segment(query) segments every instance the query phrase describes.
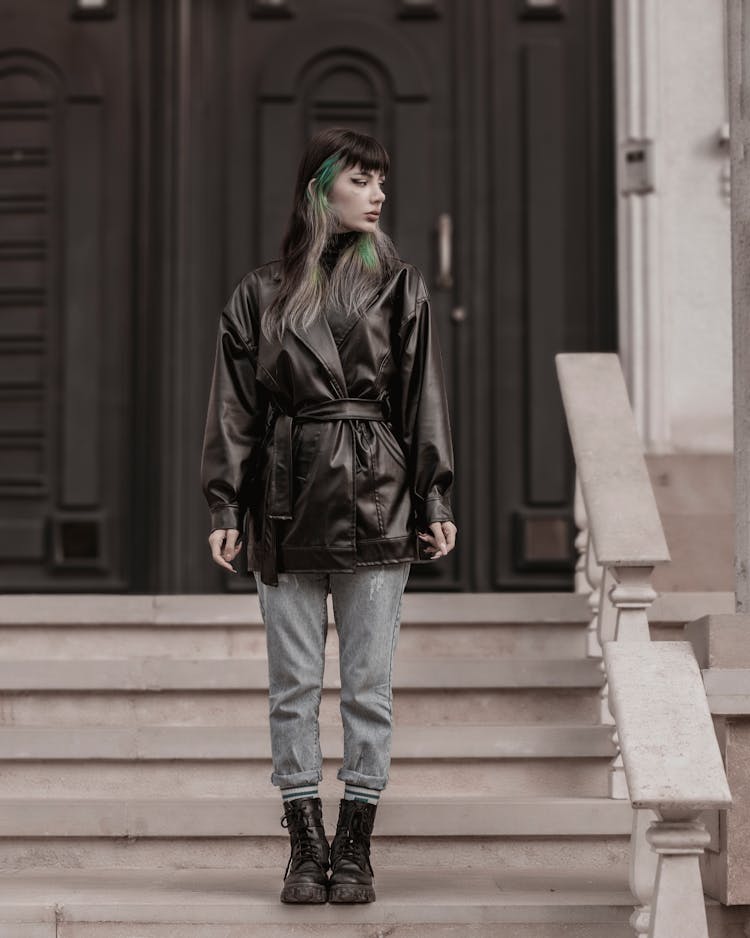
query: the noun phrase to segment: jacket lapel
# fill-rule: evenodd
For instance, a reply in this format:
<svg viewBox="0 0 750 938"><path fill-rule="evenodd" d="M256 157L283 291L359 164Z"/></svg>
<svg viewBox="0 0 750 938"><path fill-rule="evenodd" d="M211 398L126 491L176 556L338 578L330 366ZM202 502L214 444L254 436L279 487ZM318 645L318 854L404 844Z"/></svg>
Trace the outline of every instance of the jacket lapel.
<svg viewBox="0 0 750 938"><path fill-rule="evenodd" d="M295 328L290 330L308 349L324 368L328 374L335 389L340 397L348 397L347 385L343 370L340 354L326 316L322 313L312 325L307 328Z"/></svg>

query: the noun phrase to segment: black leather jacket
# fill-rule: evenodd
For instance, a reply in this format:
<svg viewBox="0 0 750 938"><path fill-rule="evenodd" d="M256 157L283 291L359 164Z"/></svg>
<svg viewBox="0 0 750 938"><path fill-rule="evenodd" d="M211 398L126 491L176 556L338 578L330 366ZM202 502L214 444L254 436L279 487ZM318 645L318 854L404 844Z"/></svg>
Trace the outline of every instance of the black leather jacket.
<svg viewBox="0 0 750 938"><path fill-rule="evenodd" d="M349 329L335 341L325 316L307 330L286 331L282 343L270 342L259 330L259 318L279 287L281 264L277 259L247 274L238 284L220 316L201 462L202 487L211 512L211 529L235 528L243 532L248 571L259 570L263 584L278 585L278 571L352 571L356 565L402 562L431 562L415 533L435 521L454 520L450 499L454 475L452 441L441 354L424 279L416 267L405 263L387 283L364 315L352 317Z"/></svg>

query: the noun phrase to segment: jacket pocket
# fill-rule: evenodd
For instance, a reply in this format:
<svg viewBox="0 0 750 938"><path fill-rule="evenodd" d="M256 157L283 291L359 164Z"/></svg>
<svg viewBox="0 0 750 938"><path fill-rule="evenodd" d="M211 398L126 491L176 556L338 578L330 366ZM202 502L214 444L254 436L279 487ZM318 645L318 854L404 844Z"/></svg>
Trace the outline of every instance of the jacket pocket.
<svg viewBox="0 0 750 938"><path fill-rule="evenodd" d="M407 463L406 456L402 447L394 433L391 425L387 423L378 424L383 433L377 434L378 449L384 448L396 464L404 471L407 469Z"/></svg>
<svg viewBox="0 0 750 938"><path fill-rule="evenodd" d="M394 538L403 537L408 533L409 521L411 514L411 501L406 458L392 430L385 422L370 423L369 446L369 467L367 490L371 500L364 503L369 509L363 526L368 532L368 537Z"/></svg>

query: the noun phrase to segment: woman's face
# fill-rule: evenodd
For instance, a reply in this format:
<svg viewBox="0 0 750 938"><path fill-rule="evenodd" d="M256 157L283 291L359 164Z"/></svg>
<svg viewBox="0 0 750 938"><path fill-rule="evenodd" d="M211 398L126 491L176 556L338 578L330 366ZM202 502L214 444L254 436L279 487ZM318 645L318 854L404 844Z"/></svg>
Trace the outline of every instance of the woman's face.
<svg viewBox="0 0 750 938"><path fill-rule="evenodd" d="M337 214L340 222L337 232L348 230L371 231L377 227L379 214L386 196L382 188L386 178L376 171L364 171L358 166L345 169L337 176L328 195L329 203Z"/></svg>

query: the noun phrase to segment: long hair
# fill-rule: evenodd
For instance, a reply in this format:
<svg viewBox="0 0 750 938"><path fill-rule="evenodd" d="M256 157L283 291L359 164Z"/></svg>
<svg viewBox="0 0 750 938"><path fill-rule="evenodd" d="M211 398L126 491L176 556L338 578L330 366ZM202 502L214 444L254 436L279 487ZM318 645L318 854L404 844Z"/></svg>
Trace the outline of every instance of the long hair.
<svg viewBox="0 0 750 938"><path fill-rule="evenodd" d="M388 153L374 137L345 128L336 127L320 130L309 139L300 161L295 188L293 208L281 246L281 287L264 314L261 326L267 336L281 339L286 328L308 328L327 307L348 315L357 315L370 305L386 280L396 272L401 262L392 240L381 229L359 232L346 242L329 276L320 260L328 240L340 223L334 208L329 204L328 195L335 180L342 171L358 165L364 170L387 174L390 164ZM314 176L316 181L309 192L308 184Z"/></svg>

